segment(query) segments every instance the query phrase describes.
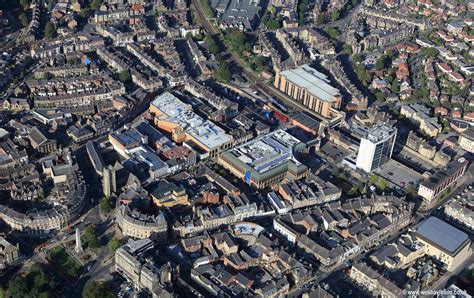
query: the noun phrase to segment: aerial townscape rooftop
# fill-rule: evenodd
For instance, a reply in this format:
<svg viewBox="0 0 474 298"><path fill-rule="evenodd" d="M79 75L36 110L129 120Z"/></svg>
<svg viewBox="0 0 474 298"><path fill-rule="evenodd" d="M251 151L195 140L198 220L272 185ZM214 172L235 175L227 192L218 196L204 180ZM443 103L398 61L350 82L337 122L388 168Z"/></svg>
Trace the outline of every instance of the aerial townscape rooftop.
<svg viewBox="0 0 474 298"><path fill-rule="evenodd" d="M474 296L474 166L474 1L329 0L3 0L0 9L0 297L86 297L91 298L128 297L470 297Z"/></svg>

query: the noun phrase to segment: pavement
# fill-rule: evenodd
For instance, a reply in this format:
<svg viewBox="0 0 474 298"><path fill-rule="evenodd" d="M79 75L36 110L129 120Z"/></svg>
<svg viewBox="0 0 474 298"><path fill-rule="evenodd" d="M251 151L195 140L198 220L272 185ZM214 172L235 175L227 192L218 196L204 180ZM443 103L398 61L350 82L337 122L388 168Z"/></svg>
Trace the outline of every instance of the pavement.
<svg viewBox="0 0 474 298"><path fill-rule="evenodd" d="M410 185L416 185L425 179L422 175L408 167L392 159L375 171L376 173L399 187L404 188L408 187Z"/></svg>
<svg viewBox="0 0 474 298"><path fill-rule="evenodd" d="M467 268L473 264L474 260L474 256L471 252L471 255L469 256L454 270L445 274L433 284L430 287L430 289L435 291L443 289L449 286L449 282L451 278L457 276L466 268ZM471 248L472 250L472 245Z"/></svg>

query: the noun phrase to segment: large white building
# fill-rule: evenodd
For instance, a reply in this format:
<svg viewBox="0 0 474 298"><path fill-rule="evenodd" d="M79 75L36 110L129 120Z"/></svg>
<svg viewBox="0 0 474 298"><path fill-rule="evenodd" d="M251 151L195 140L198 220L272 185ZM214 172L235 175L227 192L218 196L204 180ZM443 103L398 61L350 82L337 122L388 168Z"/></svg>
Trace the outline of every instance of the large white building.
<svg viewBox="0 0 474 298"><path fill-rule="evenodd" d="M363 170L368 173L378 168L389 160L391 157L393 150L397 133L397 129L386 124L379 124L369 129L366 134L361 140L356 163L356 167Z"/></svg>
<svg viewBox="0 0 474 298"><path fill-rule="evenodd" d="M229 135L221 128L212 122L199 116L193 112L191 105L185 103L172 94L167 92L158 96L150 105L149 111L154 117L154 122L156 126L162 130L170 133L173 140L178 143L184 142L193 144L198 150L198 156L202 159L209 157L215 157L220 151L228 149L232 147L234 142L233 137Z"/></svg>

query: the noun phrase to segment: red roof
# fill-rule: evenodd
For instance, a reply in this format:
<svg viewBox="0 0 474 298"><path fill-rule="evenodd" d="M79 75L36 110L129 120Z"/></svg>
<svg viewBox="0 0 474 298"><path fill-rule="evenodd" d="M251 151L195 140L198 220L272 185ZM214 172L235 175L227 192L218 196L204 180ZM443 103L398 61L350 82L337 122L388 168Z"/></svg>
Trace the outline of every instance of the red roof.
<svg viewBox="0 0 474 298"><path fill-rule="evenodd" d="M461 112L459 111L452 111L451 113L451 117L456 118L461 118Z"/></svg>
<svg viewBox="0 0 474 298"><path fill-rule="evenodd" d="M455 72L451 72L449 75L453 80L460 82L464 80L464 79L459 73Z"/></svg>
<svg viewBox="0 0 474 298"><path fill-rule="evenodd" d="M142 4L136 3L137 4L133 4L131 7L131 10L136 11L142 11L144 8Z"/></svg>
<svg viewBox="0 0 474 298"><path fill-rule="evenodd" d="M444 107L436 107L434 112L437 114L446 115L448 114L448 110Z"/></svg>
<svg viewBox="0 0 474 298"><path fill-rule="evenodd" d="M443 72L448 73L452 72L452 69L448 64L444 63L438 63L438 66Z"/></svg>
<svg viewBox="0 0 474 298"><path fill-rule="evenodd" d="M474 121L474 112L469 112L464 114L464 119L472 121L473 119Z"/></svg>

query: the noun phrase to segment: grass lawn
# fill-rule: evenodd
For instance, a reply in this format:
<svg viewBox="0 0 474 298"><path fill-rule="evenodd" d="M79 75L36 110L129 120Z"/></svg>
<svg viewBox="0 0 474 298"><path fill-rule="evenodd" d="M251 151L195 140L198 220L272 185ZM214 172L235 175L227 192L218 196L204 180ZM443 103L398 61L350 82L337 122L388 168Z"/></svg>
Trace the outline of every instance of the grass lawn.
<svg viewBox="0 0 474 298"><path fill-rule="evenodd" d="M81 273L81 265L74 260L62 246L56 246L50 250L48 257L50 262L59 270L62 274L70 279L78 278Z"/></svg>

